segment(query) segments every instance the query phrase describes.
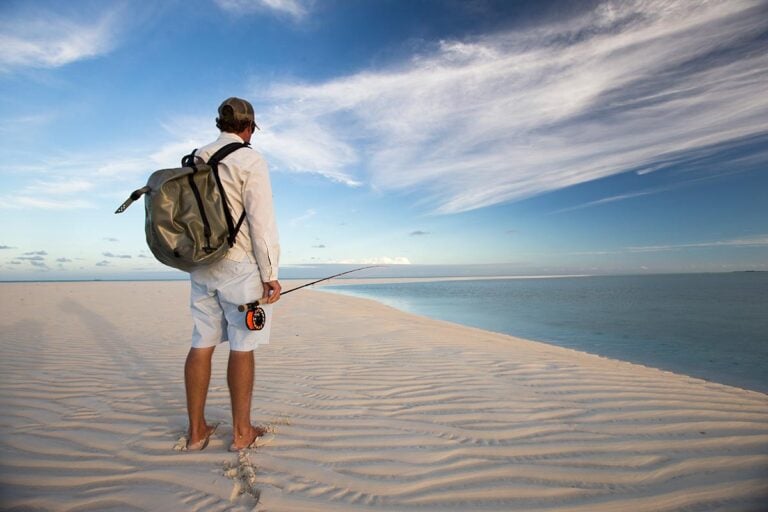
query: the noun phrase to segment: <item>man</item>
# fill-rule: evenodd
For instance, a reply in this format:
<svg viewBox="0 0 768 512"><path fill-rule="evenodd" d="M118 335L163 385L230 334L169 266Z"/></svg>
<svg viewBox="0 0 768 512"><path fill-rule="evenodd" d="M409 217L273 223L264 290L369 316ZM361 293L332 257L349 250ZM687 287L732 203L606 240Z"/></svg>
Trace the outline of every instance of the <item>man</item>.
<svg viewBox="0 0 768 512"><path fill-rule="evenodd" d="M185 363L185 381L189 419L187 450L203 450L217 427L206 422L204 412L210 379L212 356L216 345L228 340L230 349L227 373L232 408L233 436L230 450L235 451L250 447L265 431L251 424L250 417L254 377L254 348L269 341L272 306L280 297L281 288L278 278L279 243L273 208L271 186L266 162L260 154L251 148L243 148L235 151L222 160L218 167L222 186L226 193L232 217L237 220L243 210L247 215L233 246L222 260L191 273L191 311L194 322L192 345ZM217 140L197 151L196 155L206 161L220 148L232 142L250 142L256 126L252 104L245 100L233 96L220 105L216 124L221 133ZM266 316L262 330L248 330L243 313L237 311L237 306L259 299Z"/></svg>

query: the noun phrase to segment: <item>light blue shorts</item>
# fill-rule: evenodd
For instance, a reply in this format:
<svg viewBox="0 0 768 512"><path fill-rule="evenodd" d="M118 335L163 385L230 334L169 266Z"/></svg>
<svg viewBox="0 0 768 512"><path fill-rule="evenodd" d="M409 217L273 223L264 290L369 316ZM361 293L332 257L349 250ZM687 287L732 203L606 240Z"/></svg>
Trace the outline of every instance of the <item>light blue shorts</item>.
<svg viewBox="0 0 768 512"><path fill-rule="evenodd" d="M238 311L237 306L261 299L263 289L258 266L250 261L235 261L227 257L211 265L190 273L191 285L190 307L194 325L192 337L192 348L203 348L216 346L220 343L228 341L232 351L253 351L258 345L269 343L272 315L272 305L262 305L266 320L263 329L254 331L248 329L245 322L246 313Z"/></svg>

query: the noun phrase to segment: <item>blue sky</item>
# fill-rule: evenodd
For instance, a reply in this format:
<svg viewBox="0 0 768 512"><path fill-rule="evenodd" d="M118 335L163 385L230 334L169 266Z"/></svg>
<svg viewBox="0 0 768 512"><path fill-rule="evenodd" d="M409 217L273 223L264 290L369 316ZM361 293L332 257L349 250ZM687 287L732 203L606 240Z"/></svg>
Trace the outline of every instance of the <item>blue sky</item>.
<svg viewBox="0 0 768 512"><path fill-rule="evenodd" d="M768 270L768 2L735 0L708 2L627 1L615 2L208 0L153 2L125 1L5 1L0 6L0 169L0 279L45 279L148 276L164 270L145 249L141 205L117 217L112 211L156 169L177 166L180 157L217 136L214 120L220 100L235 94L253 101L261 129L252 142L270 164L285 269L300 269L322 264L400 263L397 272L434 265L483 265L483 273L615 273Z"/></svg>

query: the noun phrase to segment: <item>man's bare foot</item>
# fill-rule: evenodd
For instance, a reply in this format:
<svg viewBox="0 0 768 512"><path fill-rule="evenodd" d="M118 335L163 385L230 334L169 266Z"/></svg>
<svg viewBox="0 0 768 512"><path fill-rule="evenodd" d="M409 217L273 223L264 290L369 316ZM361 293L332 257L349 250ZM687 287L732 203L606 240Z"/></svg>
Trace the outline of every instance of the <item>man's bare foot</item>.
<svg viewBox="0 0 768 512"><path fill-rule="evenodd" d="M254 447L254 445L258 439L264 436L268 431L264 428L259 426L255 427L251 424L251 431L249 436L235 434L235 438L229 448L229 451L236 452L245 449Z"/></svg>
<svg viewBox="0 0 768 512"><path fill-rule="evenodd" d="M206 425L203 435L197 438L193 437L190 431L186 448L187 451L200 451L206 448L210 440L210 438L215 432L219 424L217 423L211 425Z"/></svg>

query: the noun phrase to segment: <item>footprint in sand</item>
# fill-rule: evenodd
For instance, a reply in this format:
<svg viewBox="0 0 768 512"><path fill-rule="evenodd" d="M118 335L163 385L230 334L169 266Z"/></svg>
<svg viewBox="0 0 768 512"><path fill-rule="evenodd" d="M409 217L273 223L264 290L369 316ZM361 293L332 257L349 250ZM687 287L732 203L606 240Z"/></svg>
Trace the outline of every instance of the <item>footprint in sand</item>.
<svg viewBox="0 0 768 512"><path fill-rule="evenodd" d="M173 448L174 451L186 451L187 441L187 436L186 432L182 432L179 436L177 441Z"/></svg>
<svg viewBox="0 0 768 512"><path fill-rule="evenodd" d="M241 451L238 455L237 463L234 465L227 463L224 469L224 474L235 481L233 487L230 497L230 501L235 501L241 494L248 494L255 498L257 504L259 501L261 492L256 486L256 469L245 451Z"/></svg>

